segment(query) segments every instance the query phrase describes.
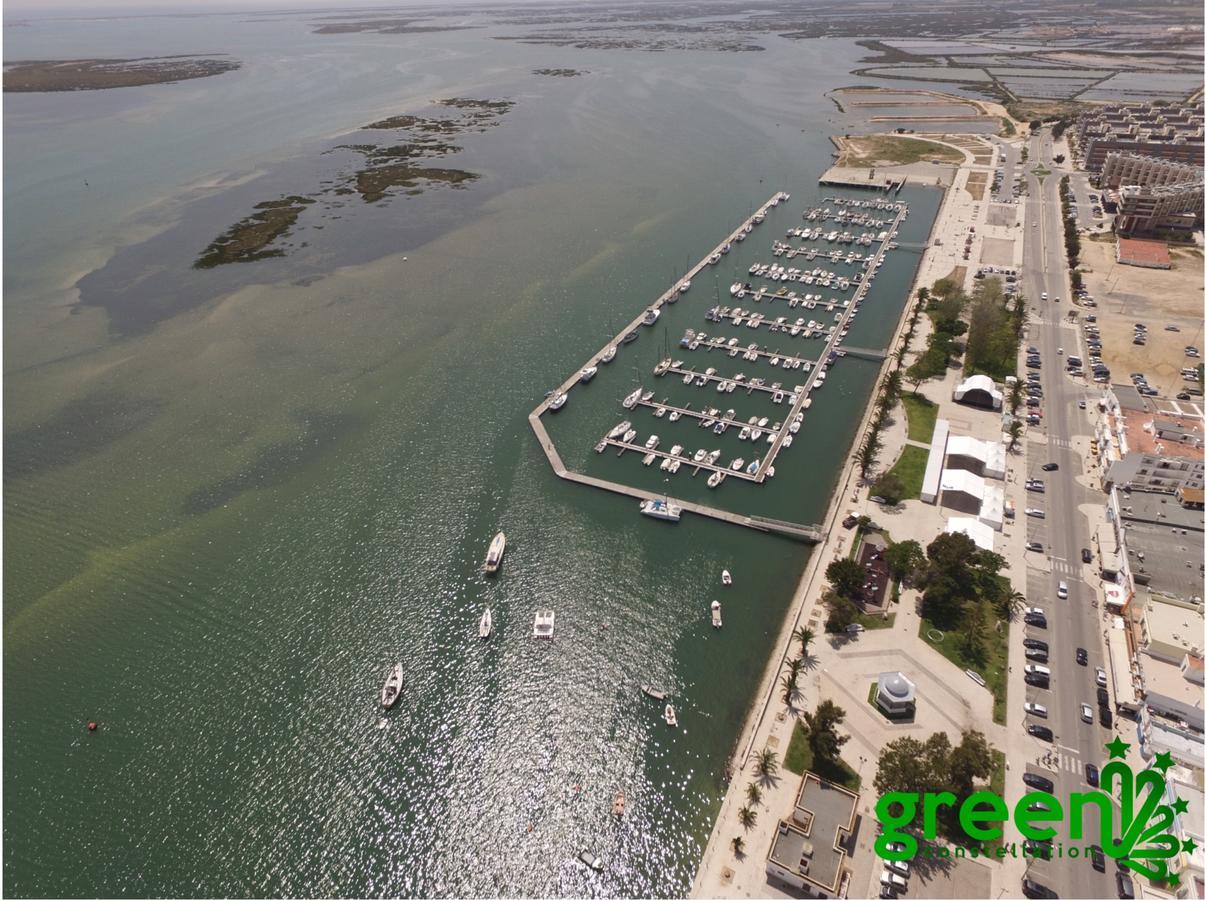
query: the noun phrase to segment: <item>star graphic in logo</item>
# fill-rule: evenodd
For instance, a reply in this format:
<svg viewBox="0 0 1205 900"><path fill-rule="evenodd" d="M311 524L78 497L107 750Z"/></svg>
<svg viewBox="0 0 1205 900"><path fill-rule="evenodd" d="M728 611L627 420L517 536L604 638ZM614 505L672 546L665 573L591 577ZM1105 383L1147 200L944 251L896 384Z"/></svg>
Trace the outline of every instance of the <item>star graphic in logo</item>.
<svg viewBox="0 0 1205 900"><path fill-rule="evenodd" d="M1194 852L1197 847L1196 843L1190 837L1181 842L1181 851L1191 854Z"/></svg>
<svg viewBox="0 0 1205 900"><path fill-rule="evenodd" d="M1178 886L1181 880L1179 874L1175 873L1168 874L1167 881L1168 885L1173 887Z"/></svg>
<svg viewBox="0 0 1205 900"><path fill-rule="evenodd" d="M1153 767L1158 769L1165 774L1174 764L1170 752L1164 752L1162 753L1157 753Z"/></svg>
<svg viewBox="0 0 1205 900"><path fill-rule="evenodd" d="M1131 745L1122 741L1119 735L1114 740L1104 745L1109 751L1109 759L1124 759Z"/></svg>
<svg viewBox="0 0 1205 900"><path fill-rule="evenodd" d="M1173 810L1178 814L1182 814L1186 812L1188 807L1188 801L1183 798L1177 798L1172 805Z"/></svg>

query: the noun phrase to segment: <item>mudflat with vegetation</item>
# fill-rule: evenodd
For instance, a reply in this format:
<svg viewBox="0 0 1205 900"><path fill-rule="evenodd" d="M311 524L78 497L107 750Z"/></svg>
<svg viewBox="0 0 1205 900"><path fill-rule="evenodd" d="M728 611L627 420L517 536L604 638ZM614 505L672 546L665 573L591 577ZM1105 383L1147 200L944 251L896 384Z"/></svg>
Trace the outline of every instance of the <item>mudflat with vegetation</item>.
<svg viewBox="0 0 1205 900"><path fill-rule="evenodd" d="M317 191L264 201L253 206L254 212L230 226L207 246L193 264L198 269L285 256L288 251L280 240L288 236L307 207L325 208L334 198L358 193L364 203L376 203L398 193L415 197L436 184L462 189L481 177L476 173L460 169L422 165L419 161L443 158L462 150L458 145L442 141L439 136L483 132L498 124L497 120L514 106L514 100L457 97L437 100L431 115L399 114L364 125L360 132L391 132L406 139L398 143L382 144L363 142L336 145L331 151L351 151L360 155L360 163Z"/></svg>
<svg viewBox="0 0 1205 900"><path fill-rule="evenodd" d="M6 65L3 76L3 91L8 92L47 92L97 90L167 83L219 75L239 68L241 64L232 59L188 56L124 59L31 60Z"/></svg>

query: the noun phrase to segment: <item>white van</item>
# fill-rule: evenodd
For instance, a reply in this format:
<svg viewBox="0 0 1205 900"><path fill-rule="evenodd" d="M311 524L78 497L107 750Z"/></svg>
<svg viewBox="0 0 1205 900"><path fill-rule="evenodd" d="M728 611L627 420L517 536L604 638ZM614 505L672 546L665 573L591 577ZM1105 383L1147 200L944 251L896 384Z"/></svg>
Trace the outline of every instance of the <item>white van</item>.
<svg viewBox="0 0 1205 900"><path fill-rule="evenodd" d="M1043 718L1048 718L1048 708L1040 703L1026 702L1024 705L1025 712L1032 715Z"/></svg>
<svg viewBox="0 0 1205 900"><path fill-rule="evenodd" d="M1029 516L1037 518L1044 518L1045 516L1044 511L1039 508L1026 508L1025 513Z"/></svg>
<svg viewBox="0 0 1205 900"><path fill-rule="evenodd" d="M1025 666L1025 673L1028 674L1041 676L1046 678L1050 678L1052 673L1050 668L1044 665L1036 664L1029 664Z"/></svg>

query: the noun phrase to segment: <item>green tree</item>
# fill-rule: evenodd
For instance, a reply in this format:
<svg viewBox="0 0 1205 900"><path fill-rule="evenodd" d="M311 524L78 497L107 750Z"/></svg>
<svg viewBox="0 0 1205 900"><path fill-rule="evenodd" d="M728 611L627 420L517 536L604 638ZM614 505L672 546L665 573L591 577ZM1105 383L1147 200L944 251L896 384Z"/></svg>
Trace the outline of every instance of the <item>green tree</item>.
<svg viewBox="0 0 1205 900"><path fill-rule="evenodd" d="M842 557L829 563L825 571L826 578L839 595L855 600L861 596L862 586L866 581L867 575L865 567L857 561L847 557Z"/></svg>
<svg viewBox="0 0 1205 900"><path fill-rule="evenodd" d="M987 617L982 601L972 601L967 606L962 627L963 645L963 655L974 664L981 666L987 662L987 650L989 638Z"/></svg>
<svg viewBox="0 0 1205 900"><path fill-rule="evenodd" d="M823 700L813 713L805 713L804 718L808 731L808 740L814 759L832 763L837 761L841 747L850 737L836 733L836 726L843 722L846 715L845 711L830 700Z"/></svg>
<svg viewBox="0 0 1205 900"><path fill-rule="evenodd" d="M789 677L793 679L797 679L802 670L804 663L804 657L789 658L786 663Z"/></svg>
<svg viewBox="0 0 1205 900"><path fill-rule="evenodd" d="M746 806L740 809L738 816L740 823L746 830L750 829L757 821L757 812Z"/></svg>
<svg viewBox="0 0 1205 900"><path fill-rule="evenodd" d="M734 855L738 857L743 857L745 846L743 837L739 835L732 838L731 845Z"/></svg>
<svg viewBox="0 0 1205 900"><path fill-rule="evenodd" d="M905 540L890 545L885 549L883 557L890 573L897 581L906 579L919 570L925 563L925 552L919 543L914 540Z"/></svg>
<svg viewBox="0 0 1205 900"><path fill-rule="evenodd" d="M933 568L938 571L956 576L964 575L975 558L978 550L973 541L966 534L958 533L944 533L935 538L926 548L926 554Z"/></svg>
<svg viewBox="0 0 1205 900"><path fill-rule="evenodd" d="M825 624L826 633L840 633L845 631L848 626L856 622L858 615L858 609L851 600L834 593L830 592L826 599L829 611Z"/></svg>
<svg viewBox="0 0 1205 900"><path fill-rule="evenodd" d="M971 730L963 732L960 743L950 751L948 769L950 785L949 789L962 799L970 796L976 790L975 779L986 780L991 777L992 765L991 750L984 735L980 731Z"/></svg>
<svg viewBox="0 0 1205 900"><path fill-rule="evenodd" d="M937 732L923 742L910 737L902 737L890 742L880 751L877 772L874 784L876 791L881 794L893 791L914 792L919 794L939 792L946 789L948 767L951 750L949 739L945 733Z"/></svg>
<svg viewBox="0 0 1205 900"><path fill-rule="evenodd" d="M881 475L874 482L875 495L883 498L889 506L896 506L905 498L906 488L898 476L889 472Z"/></svg>
<svg viewBox="0 0 1205 900"><path fill-rule="evenodd" d="M762 798L762 792L760 787L755 782L751 782L746 789L746 797L751 805L758 806Z"/></svg>
<svg viewBox="0 0 1205 900"><path fill-rule="evenodd" d="M898 368L892 370L884 381L884 393L893 397L898 397L901 390L902 382L902 375Z"/></svg>

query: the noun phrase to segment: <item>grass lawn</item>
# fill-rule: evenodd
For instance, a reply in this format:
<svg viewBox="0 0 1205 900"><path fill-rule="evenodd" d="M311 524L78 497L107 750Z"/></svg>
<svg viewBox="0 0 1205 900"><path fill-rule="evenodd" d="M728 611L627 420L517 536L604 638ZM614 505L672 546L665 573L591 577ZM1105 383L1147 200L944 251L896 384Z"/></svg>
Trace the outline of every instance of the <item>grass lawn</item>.
<svg viewBox="0 0 1205 900"><path fill-rule="evenodd" d="M938 406L920 394L902 394L901 400L905 408L907 416L907 435L909 439L923 443L931 442L937 416Z"/></svg>
<svg viewBox="0 0 1205 900"><path fill-rule="evenodd" d="M961 164L964 159L963 153L951 147L925 140L891 135L860 135L844 139L844 149L839 164L854 167L870 167L878 165L906 164L932 160Z"/></svg>
<svg viewBox="0 0 1205 900"><path fill-rule="evenodd" d="M880 629L893 627L896 616L896 613L891 613L884 617L876 615L868 615L859 611L855 621L868 630Z"/></svg>
<svg viewBox="0 0 1205 900"><path fill-rule="evenodd" d="M962 634L956 631L944 631L944 640L934 641L928 633L937 627L929 619L922 619L920 631L922 638L944 656L962 669L971 669L979 672L994 695L993 722L1004 724L1006 716L1008 631L1007 623L1002 623L999 631L990 628L987 650L987 664L981 667L973 664L962 655Z"/></svg>
<svg viewBox="0 0 1205 900"><path fill-rule="evenodd" d="M855 792L859 790L861 785L860 776L844 760L838 759L835 766L826 763L819 765L814 763L811 750L807 740L807 728L802 722L797 721L783 763L785 768L799 776L810 770L821 777Z"/></svg>
<svg viewBox="0 0 1205 900"><path fill-rule="evenodd" d="M923 484L924 473L928 457L928 450L907 444L904 448L902 455L889 472L899 478L904 487L904 499L919 498Z"/></svg>

